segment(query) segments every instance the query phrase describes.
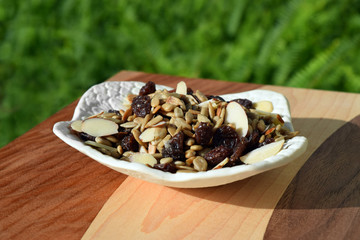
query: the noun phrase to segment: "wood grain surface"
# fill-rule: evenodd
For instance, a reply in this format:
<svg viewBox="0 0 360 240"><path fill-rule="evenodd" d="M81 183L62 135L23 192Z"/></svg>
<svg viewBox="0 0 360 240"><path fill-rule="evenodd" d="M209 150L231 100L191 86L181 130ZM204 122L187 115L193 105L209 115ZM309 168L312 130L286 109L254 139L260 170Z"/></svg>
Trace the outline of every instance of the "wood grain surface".
<svg viewBox="0 0 360 240"><path fill-rule="evenodd" d="M76 101L35 127L0 150L0 239L80 239L106 201L114 191L127 177L104 166L71 148L56 137L52 132L52 127L56 122L70 120L77 102ZM123 81L128 80L145 82L150 80L156 83L175 87L178 80L185 80L192 86L210 94L218 92L222 93L253 89L260 86L253 84L237 84L212 80L194 79L187 79L178 77L123 71L108 80L113 81Z"/></svg>
<svg viewBox="0 0 360 240"><path fill-rule="evenodd" d="M275 207L290 183L307 160L324 141L338 129L360 113L360 95L344 93L270 86L263 86L260 88L272 90L282 93L287 97L291 105L294 127L309 139L308 151L302 156L288 165L244 180L217 187L197 189L178 189L165 187L149 183L130 177L123 182L110 198L99 213L85 234L83 239L111 239L115 238L150 239L263 239ZM349 225L355 226L359 224L359 219L355 217L347 219ZM357 216L359 205L344 209ZM286 238L286 232L282 235L274 235L274 238ZM296 228L296 221L290 221L286 223ZM235 92L237 84L233 83L234 87L226 93ZM343 224L337 231L348 231ZM351 147L353 155L357 155L356 147ZM330 231L326 225L321 231ZM347 236L358 233L349 231ZM343 155L338 154L340 161ZM347 197L344 191L343 199ZM329 145L328 149L336 146Z"/></svg>
<svg viewBox="0 0 360 240"><path fill-rule="evenodd" d="M290 239L359 239L360 235L360 159L359 155L360 137L360 114L356 118L346 123L326 140L311 156L292 181L279 201L271 218L265 234L265 239L277 239L286 237Z"/></svg>
<svg viewBox="0 0 360 240"><path fill-rule="evenodd" d="M117 81L129 80L146 82L150 80L156 83L175 87L178 81L183 80L191 87L208 94L223 94L249 90L259 88L273 90L284 94L288 99L291 106L294 128L309 139L308 149L305 154L288 165L244 180L218 187L195 189L181 189L165 187L126 176L103 166L65 144L52 133L54 122L70 120L77 102L71 104L0 150L0 239L103 239L247 239L284 238L293 227L306 234L311 232L311 222L303 221L306 227L298 226L299 220L295 215L298 211L301 217L327 217L315 235L296 235L301 236L327 236L331 233L339 233L339 237L354 238L360 234L356 228L359 224L358 177L354 167L344 166L333 181L325 181L335 170L318 173L320 178L308 178L308 171L312 172L327 163L327 159L321 157L319 151L327 154L335 165L347 161L345 157L358 156L359 151L355 141L348 141L347 154L339 153L336 147L343 149L345 142L340 146L337 141L330 136L340 129L356 133L360 111L360 94L356 94L228 82L202 79L193 79L155 74L123 71L108 80ZM314 202L324 192L329 200L333 193L332 184L335 184L336 200L334 205L325 205L326 201ZM314 195L301 205L302 194ZM276 231L274 223L283 222L280 226L284 231ZM314 184L317 188L307 190L305 184ZM333 225L338 221L343 221L348 224ZM319 184L318 179L323 179L327 184ZM319 187L321 191L313 193ZM334 157L331 153L338 153Z"/></svg>

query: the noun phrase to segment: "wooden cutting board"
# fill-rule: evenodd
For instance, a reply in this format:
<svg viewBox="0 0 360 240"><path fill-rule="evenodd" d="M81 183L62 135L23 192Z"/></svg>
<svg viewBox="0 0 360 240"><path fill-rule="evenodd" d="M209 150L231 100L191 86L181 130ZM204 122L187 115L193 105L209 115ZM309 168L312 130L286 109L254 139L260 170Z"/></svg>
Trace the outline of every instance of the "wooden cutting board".
<svg viewBox="0 0 360 240"><path fill-rule="evenodd" d="M309 147L304 155L288 165L250 178L223 186L198 189L179 189L160 186L129 177L120 185L101 210L84 235L82 239L181 239L185 238L196 239L262 239L277 239L281 238L296 239L300 238L309 239L319 238L328 239L354 239L360 236L359 226L360 220L359 210L360 204L360 159L359 155L360 137L360 105L360 95L346 93L268 86L262 86L261 89L273 90L284 94L290 102L294 127L309 139Z"/></svg>
<svg viewBox="0 0 360 240"><path fill-rule="evenodd" d="M110 79L110 81L152 81L156 83L175 87L178 81L184 80L194 89L198 89L207 94L223 94L258 89L267 89L277 91L285 95L290 102L294 128L309 139L308 149L305 154L288 165L247 179L218 187L195 189L183 189L171 188L145 182L119 173L99 164L61 141L51 132L55 122L70 120L77 102L72 103L6 146L0 149L0 239L105 239L299 239L359 239L360 209L359 152L359 134L360 94L356 94L228 82L204 79L193 79L164 75L122 71Z"/></svg>

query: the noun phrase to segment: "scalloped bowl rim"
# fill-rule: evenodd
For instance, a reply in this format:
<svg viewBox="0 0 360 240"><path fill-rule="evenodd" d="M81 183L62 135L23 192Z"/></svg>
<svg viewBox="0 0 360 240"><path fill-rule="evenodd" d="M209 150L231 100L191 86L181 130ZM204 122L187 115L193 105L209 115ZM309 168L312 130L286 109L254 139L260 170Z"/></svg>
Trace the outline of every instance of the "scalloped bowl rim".
<svg viewBox="0 0 360 240"><path fill-rule="evenodd" d="M174 174L154 169L142 164L138 163L121 160L105 155L89 146L84 144L79 138L70 132L69 125L72 121L85 118L92 114L86 115L79 110L84 104L87 94L92 90L105 84L112 86L120 83L126 86L134 84L144 85L142 82L127 81L125 82L106 82L95 85L88 90L80 99L78 104L75 109L73 117L71 121L64 121L55 123L53 130L54 134L67 144L100 163L110 168L122 173L147 181L171 187L188 188L194 188L216 186L233 182L285 165L294 160L304 153L307 147L307 139L302 136L298 136L286 141L283 148L279 153L260 162L249 165L241 165L203 172L191 173L178 173ZM253 100L260 95L262 99L271 101L275 99L281 102L284 108L276 112L278 106L274 105L274 112L280 114L283 118L287 127L293 129L288 101L284 95L273 91L256 89L244 92L230 94L220 95L226 100L243 97ZM156 85L157 89L171 89L171 88L161 85Z"/></svg>

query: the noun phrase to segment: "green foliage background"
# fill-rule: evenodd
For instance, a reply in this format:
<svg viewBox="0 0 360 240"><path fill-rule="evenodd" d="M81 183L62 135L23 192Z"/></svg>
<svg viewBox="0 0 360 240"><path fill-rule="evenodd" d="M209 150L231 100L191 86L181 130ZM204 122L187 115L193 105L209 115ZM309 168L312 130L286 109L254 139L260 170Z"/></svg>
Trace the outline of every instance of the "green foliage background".
<svg viewBox="0 0 360 240"><path fill-rule="evenodd" d="M212 0L154 1L132 0L121 1L107 0L100 1L80 0L0 0L0 147L76 99L93 84L103 81L122 69L243 82L249 82L297 87L325 89L360 93L360 0L294 0L290 1L270 0L261 1L237 0L222 1Z"/></svg>

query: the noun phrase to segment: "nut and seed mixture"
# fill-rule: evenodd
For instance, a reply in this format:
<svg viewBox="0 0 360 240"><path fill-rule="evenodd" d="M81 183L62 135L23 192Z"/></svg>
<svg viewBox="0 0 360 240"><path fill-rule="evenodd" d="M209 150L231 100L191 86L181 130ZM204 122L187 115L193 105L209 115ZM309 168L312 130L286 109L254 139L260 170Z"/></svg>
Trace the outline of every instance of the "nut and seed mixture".
<svg viewBox="0 0 360 240"><path fill-rule="evenodd" d="M272 113L272 104L268 102L263 102L254 103L247 99L234 99L226 102L221 96L206 95L198 90L194 91L186 86L184 82L178 83L176 90L171 91L163 90L157 90L154 82L148 82L141 89L138 95L130 95L126 98L129 102L129 108L125 110L110 109L83 120L76 121L71 124L72 131L88 145L105 154L120 160L142 163L152 168L171 173L182 172L199 172L245 164L242 157L269 144L293 138L299 132L292 132L284 126L284 122L280 115Z"/></svg>

